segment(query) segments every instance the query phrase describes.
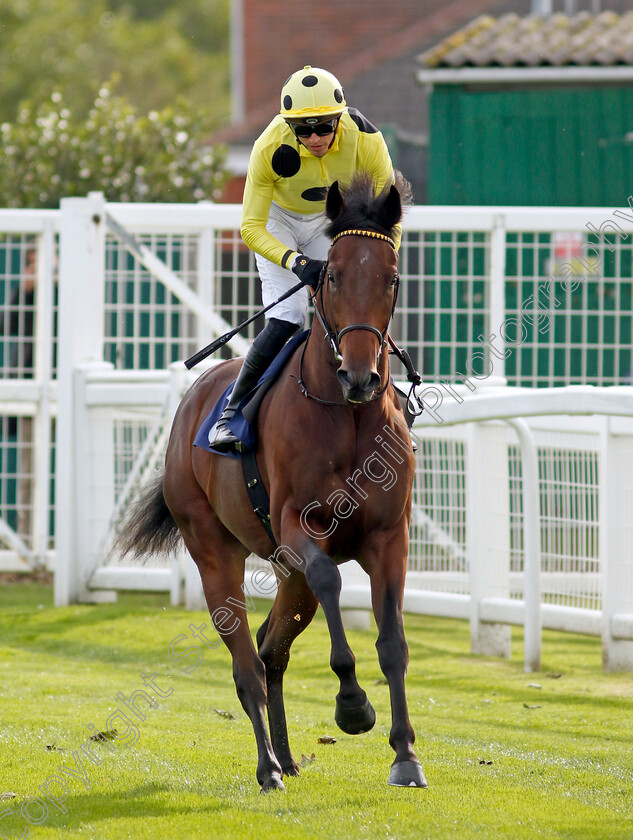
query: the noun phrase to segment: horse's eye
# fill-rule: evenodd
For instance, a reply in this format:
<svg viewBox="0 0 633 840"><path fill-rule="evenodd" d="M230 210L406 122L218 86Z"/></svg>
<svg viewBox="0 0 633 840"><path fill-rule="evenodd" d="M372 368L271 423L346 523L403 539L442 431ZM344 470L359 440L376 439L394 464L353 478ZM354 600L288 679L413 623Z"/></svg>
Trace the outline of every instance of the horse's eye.
<svg viewBox="0 0 633 840"><path fill-rule="evenodd" d="M335 279L333 274L332 271L328 271L327 277L328 281L331 285L335 285Z"/></svg>
<svg viewBox="0 0 633 840"><path fill-rule="evenodd" d="M395 274L392 278L391 282L390 283L390 288L392 288L397 285L397 284L399 280L400 279L398 274Z"/></svg>

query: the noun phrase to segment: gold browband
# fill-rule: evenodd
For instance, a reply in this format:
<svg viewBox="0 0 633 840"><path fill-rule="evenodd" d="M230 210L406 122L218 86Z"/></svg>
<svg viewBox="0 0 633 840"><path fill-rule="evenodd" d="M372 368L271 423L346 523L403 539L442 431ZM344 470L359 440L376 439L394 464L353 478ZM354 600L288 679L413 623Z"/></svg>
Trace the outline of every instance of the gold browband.
<svg viewBox="0 0 633 840"><path fill-rule="evenodd" d="M395 251L396 245L393 239L390 237L381 233L373 231L358 229L349 229L341 232L334 237L332 241L332 245L341 237L349 235L356 235L369 237L379 239L388 242Z"/></svg>

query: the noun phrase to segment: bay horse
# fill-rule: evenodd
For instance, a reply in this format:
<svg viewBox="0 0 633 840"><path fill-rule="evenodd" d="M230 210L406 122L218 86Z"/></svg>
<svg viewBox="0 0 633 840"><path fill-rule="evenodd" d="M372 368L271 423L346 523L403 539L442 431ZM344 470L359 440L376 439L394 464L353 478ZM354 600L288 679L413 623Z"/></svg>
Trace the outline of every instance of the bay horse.
<svg viewBox="0 0 633 840"><path fill-rule="evenodd" d="M223 391L237 376L239 360L227 361L202 374L184 396L174 418L163 473L130 514L119 537L118 546L139 556L174 548L181 536L198 567L211 619L232 654L234 680L240 702L252 722L258 751L257 778L263 791L285 788L281 776L300 773L289 747L283 695L283 678L293 640L309 625L320 602L331 638L331 667L341 683L335 706L335 720L344 733L357 734L372 729L376 715L356 676L354 655L347 641L339 604L341 577L336 564L355 558L370 577L372 605L379 630L376 644L380 666L389 684L392 719L389 741L396 754L387 780L392 785L426 787L427 783L414 749L414 732L409 719L405 689L408 649L404 634L402 611L415 461L409 433L389 372L387 333L396 302L399 280L393 230L401 218L405 180L398 174L397 182L376 196L372 179L362 173L344 190L334 182L326 196L327 233L332 239L324 275L313 297L315 317L308 339L294 354L262 402L257 422L256 449L259 470L270 499L270 522L277 547L267 535L248 500L239 461L193 446L194 436ZM250 553L274 560L278 589L271 611L256 635L256 651L248 626L243 587L245 559ZM227 601L238 620L227 628Z"/></svg>

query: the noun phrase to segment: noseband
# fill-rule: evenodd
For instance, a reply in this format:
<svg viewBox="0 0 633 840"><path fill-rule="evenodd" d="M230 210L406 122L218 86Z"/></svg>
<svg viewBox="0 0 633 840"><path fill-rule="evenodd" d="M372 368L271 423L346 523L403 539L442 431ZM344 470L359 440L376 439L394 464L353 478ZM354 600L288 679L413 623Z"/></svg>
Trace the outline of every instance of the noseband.
<svg viewBox="0 0 633 840"><path fill-rule="evenodd" d="M400 279L397 273L395 277L395 287L392 308L387 325L382 333L374 326L363 323L356 323L348 325L337 332L329 325L323 306L323 292L324 278L327 272L326 264L313 297L315 304L315 313L323 328L332 348L335 359L339 364L342 360L342 355L340 351L340 341L344 334L356 330L365 330L374 334L379 339L379 350L376 363L379 363L383 349L387 342L387 331L395 310L398 296ZM332 239L332 246L342 237L351 235L368 237L388 242L395 251L396 245L392 238L379 232L360 229L351 229L340 232ZM320 292L321 308L316 305L316 294Z"/></svg>

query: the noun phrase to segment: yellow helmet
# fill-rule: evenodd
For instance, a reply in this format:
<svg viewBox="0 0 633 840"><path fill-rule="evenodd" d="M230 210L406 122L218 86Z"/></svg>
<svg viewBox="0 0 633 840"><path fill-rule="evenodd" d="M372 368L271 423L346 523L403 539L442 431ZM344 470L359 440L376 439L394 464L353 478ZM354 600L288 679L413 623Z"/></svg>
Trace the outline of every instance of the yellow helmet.
<svg viewBox="0 0 633 840"><path fill-rule="evenodd" d="M343 88L334 75L325 70L311 67L309 65L291 75L282 87L281 96L281 115L288 119L297 120L325 115L340 115L346 107Z"/></svg>

